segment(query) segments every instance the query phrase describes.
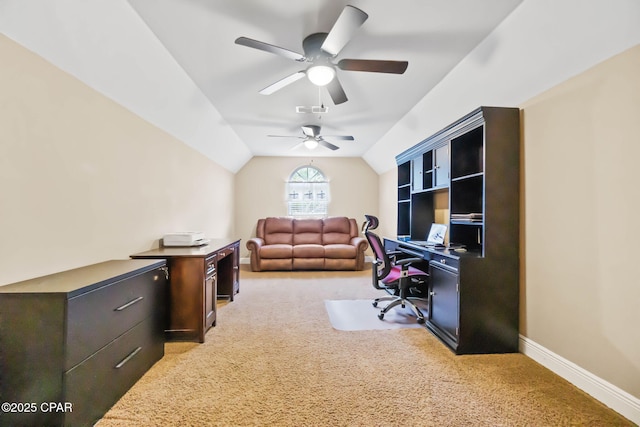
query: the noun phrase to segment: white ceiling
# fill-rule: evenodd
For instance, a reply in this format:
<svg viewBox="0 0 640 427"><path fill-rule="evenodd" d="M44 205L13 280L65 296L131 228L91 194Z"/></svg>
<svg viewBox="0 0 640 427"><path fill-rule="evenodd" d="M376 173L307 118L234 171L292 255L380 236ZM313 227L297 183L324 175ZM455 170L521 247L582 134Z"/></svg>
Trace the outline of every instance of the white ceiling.
<svg viewBox="0 0 640 427"><path fill-rule="evenodd" d="M338 70L339 77L350 101L335 107L323 88L320 96L330 111L324 115L296 114L295 105L317 105L319 90L304 79L266 97L257 91L302 67L282 57L234 44L236 37L244 36L303 53L301 43L307 34L329 30L347 2L331 0L0 0L0 32L129 110L235 173L253 156L360 156L379 174L394 167L394 156L479 105L514 106L640 41L640 3L636 0L406 0L354 0L349 3L364 10L370 16L337 58L407 60L410 65L403 76ZM311 152L301 148L290 150L299 141L266 137L270 134L301 135L300 125L320 124L324 135L353 135L356 141L332 141L343 148L333 151L320 147Z"/></svg>
<svg viewBox="0 0 640 427"><path fill-rule="evenodd" d="M325 89L314 86L306 79L300 80L271 95L260 95L259 90L296 71L303 70L305 66L292 60L233 43L237 37L244 36L302 53L302 39L312 33L329 31L347 2L331 0L246 0L242 1L180 0L128 0L147 25L255 156L285 156L308 155L308 150L293 138L268 138L270 134L300 136L302 124L322 125L322 135L353 135L355 142L326 139L342 148L334 151L321 147L314 149L313 156L361 156L368 150L463 58L478 45L522 0L394 0L354 0L348 3L365 11L370 17L336 58L403 60L410 62L407 71L402 75L337 70L338 76L349 99L345 104L334 105ZM330 110L324 114L301 114L296 112L295 106L315 106L322 103Z"/></svg>

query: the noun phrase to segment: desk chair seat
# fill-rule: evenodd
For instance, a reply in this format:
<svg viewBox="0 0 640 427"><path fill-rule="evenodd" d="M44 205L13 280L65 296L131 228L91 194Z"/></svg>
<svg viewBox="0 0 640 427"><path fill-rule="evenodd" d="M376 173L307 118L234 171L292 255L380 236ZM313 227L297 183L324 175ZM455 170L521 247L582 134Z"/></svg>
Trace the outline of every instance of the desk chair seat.
<svg viewBox="0 0 640 427"><path fill-rule="evenodd" d="M399 305L404 308L408 305L416 316L418 323L424 323L425 319L423 314L413 301L429 301L424 298L409 296L409 290L414 285L423 285L428 279L428 273L410 265L415 262L424 261L419 257L402 257L403 252L389 252L385 251L379 236L370 230L378 227L378 219L370 215L365 215L366 220L363 226L364 233L373 251L375 259L372 268L372 278L373 286L377 289L383 289L394 294L374 299L373 306L377 307L380 301L390 301L378 314L378 318L382 320L389 310Z"/></svg>

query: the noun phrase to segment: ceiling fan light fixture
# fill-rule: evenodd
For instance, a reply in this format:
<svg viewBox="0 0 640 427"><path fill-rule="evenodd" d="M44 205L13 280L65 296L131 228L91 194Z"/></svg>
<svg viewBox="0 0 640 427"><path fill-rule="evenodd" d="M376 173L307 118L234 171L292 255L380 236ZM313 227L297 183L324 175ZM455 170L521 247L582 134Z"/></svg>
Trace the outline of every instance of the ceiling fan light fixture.
<svg viewBox="0 0 640 427"><path fill-rule="evenodd" d="M311 150L315 149L318 145L318 141L312 138L307 138L304 142L305 147Z"/></svg>
<svg viewBox="0 0 640 427"><path fill-rule="evenodd" d="M308 78L314 85L319 86L324 86L332 81L336 74L335 70L333 67L326 65L315 65L308 68L306 72Z"/></svg>

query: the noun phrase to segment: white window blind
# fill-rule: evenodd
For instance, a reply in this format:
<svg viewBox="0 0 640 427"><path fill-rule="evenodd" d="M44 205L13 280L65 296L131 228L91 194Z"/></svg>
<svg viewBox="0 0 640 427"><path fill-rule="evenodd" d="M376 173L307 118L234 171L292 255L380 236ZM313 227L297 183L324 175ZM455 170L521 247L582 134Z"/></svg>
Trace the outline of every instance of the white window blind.
<svg viewBox="0 0 640 427"><path fill-rule="evenodd" d="M327 216L330 198L329 183L322 172L316 168L311 166L304 166L295 170L291 175L287 185L287 195L288 215L301 218L322 218Z"/></svg>

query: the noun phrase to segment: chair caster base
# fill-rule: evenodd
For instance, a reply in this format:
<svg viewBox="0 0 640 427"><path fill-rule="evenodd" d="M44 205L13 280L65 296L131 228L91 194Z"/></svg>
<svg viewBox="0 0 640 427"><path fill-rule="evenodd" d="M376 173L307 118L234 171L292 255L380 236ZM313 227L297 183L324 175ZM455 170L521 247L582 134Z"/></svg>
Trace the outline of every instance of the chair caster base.
<svg viewBox="0 0 640 427"><path fill-rule="evenodd" d="M383 320L384 316L384 313L379 313L378 316L379 319L382 320Z"/></svg>

